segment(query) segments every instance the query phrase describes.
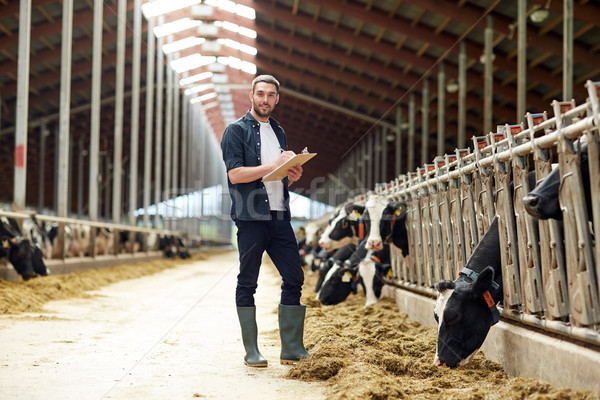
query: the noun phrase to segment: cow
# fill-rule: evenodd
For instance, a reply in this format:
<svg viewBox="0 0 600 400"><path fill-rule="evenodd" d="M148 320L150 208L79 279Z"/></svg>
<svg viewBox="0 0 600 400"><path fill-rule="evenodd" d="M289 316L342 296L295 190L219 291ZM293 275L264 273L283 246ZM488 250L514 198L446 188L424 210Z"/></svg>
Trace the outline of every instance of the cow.
<svg viewBox="0 0 600 400"><path fill-rule="evenodd" d="M406 227L406 215L407 211L406 204L402 202L389 202L385 196L371 194L367 199L362 217L365 225L365 230L368 234L365 243L365 248L369 251L378 253L369 253L359 264L359 273L365 289L366 300L365 307L376 303L381 294L381 289L384 283L383 277L391 272L390 263L390 252L389 245L392 243L401 250L402 256L406 258L409 254L408 235Z"/></svg>
<svg viewBox="0 0 600 400"><path fill-rule="evenodd" d="M120 253L129 253L136 252L140 251L143 247L144 238L141 232L135 232L133 244L129 241L129 237L130 233L127 231L119 231L119 243Z"/></svg>
<svg viewBox="0 0 600 400"><path fill-rule="evenodd" d="M442 280L435 286L439 293L434 309L434 317L438 325L437 351L433 361L435 365L453 368L467 364L475 352L483 343L490 329L499 319L499 313L496 304L503 299L501 254L498 221L498 216L495 216L490 226L473 251L466 264L454 281ZM530 188L535 185L535 171L530 171L528 177ZM514 194L514 187L512 182L509 190Z"/></svg>
<svg viewBox="0 0 600 400"><path fill-rule="evenodd" d="M96 228L95 243L94 241L95 250L95 254L97 255L114 254L114 233L112 229L106 228Z"/></svg>
<svg viewBox="0 0 600 400"><path fill-rule="evenodd" d="M27 219L23 221L23 232L25 236L30 240L32 244L40 249L44 258L50 258L52 251L52 245L45 230L43 228L38 222L35 215L31 215L31 219Z"/></svg>
<svg viewBox="0 0 600 400"><path fill-rule="evenodd" d="M357 266L360 256L355 253L356 245L349 244L339 249L330 259L322 263L320 270L320 276L315 290L318 291L317 297L323 305L333 305L338 304L345 300L350 293L356 293L356 289L358 284L358 268ZM355 265L351 267L351 258Z"/></svg>
<svg viewBox="0 0 600 400"><path fill-rule="evenodd" d="M362 286L367 298L367 306L377 301L384 283L383 277L391 270L390 264L385 262L385 256L390 253L388 249L383 249L378 252L372 252L366 248L366 242L362 242L357 249L352 243L339 249L330 259L323 263L322 271L325 275L321 286L317 285L318 293L317 297L323 305L333 305L338 304L345 300L350 293L356 293L358 285ZM373 263L374 273L367 273L362 269L365 263ZM361 270L365 273L366 279L361 274ZM375 301L370 300L375 297Z"/></svg>
<svg viewBox="0 0 600 400"><path fill-rule="evenodd" d="M501 258L499 240L498 217L496 216L488 229L474 250L466 265L461 271L457 279L453 281L443 280L436 285L439 294L434 309L434 317L438 325L437 351L433 363L438 366L446 366L452 368L465 365L482 345L490 329L499 319L499 313L496 304L502 299Z"/></svg>
<svg viewBox="0 0 600 400"><path fill-rule="evenodd" d="M359 284L364 288L366 299L365 306L369 306L377 302L384 284L384 277L391 272L389 243L392 243L401 249L403 256L408 256L408 240L405 222L406 212L406 205L401 202L389 202L384 196L371 194L367 199L365 206L349 205L345 207L347 215L355 211L362 214L365 230L370 233L366 240L361 243L349 259L343 263L337 262L332 266L324 279L323 287L319 293L318 297L323 304L336 304L344 300L352 290L348 289L354 285Z"/></svg>
<svg viewBox="0 0 600 400"><path fill-rule="evenodd" d="M80 248L79 247L79 242L74 243L73 230L70 225L64 225L64 256L69 257L74 254L79 255ZM45 226L46 232L52 246L52 258L58 258L61 256L61 252L59 246L58 240L55 240L58 235L58 230L59 226L58 223L50 223Z"/></svg>
<svg viewBox="0 0 600 400"><path fill-rule="evenodd" d="M360 213L363 208L352 204L338 207L330 219L328 224L323 231L318 242L320 247L326 251L330 252L350 243L358 245L359 227L359 223Z"/></svg>
<svg viewBox="0 0 600 400"><path fill-rule="evenodd" d="M562 220L562 210L559 201L559 190L561 183L561 178L560 167L556 166L549 175L523 198L524 205L527 212L537 219L549 219ZM588 142L582 144L580 152L580 167L586 202L588 218L591 222L592 216L592 197L590 187L589 156L588 155Z"/></svg>
<svg viewBox="0 0 600 400"><path fill-rule="evenodd" d="M185 240L180 236L168 235L164 235L160 237L159 248L164 254L166 258L175 259L178 254L182 259L191 258L190 254L185 244Z"/></svg>
<svg viewBox="0 0 600 400"><path fill-rule="evenodd" d="M30 240L25 238L22 234L19 226L14 219L2 217L0 221L0 235L3 251L0 253L7 258L13 266L15 270L24 280L28 280L37 276L44 276L49 274L44 262L41 249L33 245Z"/></svg>
<svg viewBox="0 0 600 400"><path fill-rule="evenodd" d="M331 269L336 263L342 263L349 258L356 249L356 245L352 244L347 245L343 246L337 250L335 252L331 257L328 257L320 262L319 273L319 277L316 284L315 288L315 292L319 292L328 273Z"/></svg>

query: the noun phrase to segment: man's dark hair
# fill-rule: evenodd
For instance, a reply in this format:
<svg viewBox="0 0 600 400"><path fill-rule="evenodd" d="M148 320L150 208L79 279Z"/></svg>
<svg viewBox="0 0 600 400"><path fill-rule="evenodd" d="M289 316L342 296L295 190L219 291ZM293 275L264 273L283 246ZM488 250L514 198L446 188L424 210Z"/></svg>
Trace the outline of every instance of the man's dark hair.
<svg viewBox="0 0 600 400"><path fill-rule="evenodd" d="M280 84L278 80L272 76L270 75L258 75L252 82L252 92L254 92L255 86L258 82L263 82L275 85L277 93L278 93Z"/></svg>

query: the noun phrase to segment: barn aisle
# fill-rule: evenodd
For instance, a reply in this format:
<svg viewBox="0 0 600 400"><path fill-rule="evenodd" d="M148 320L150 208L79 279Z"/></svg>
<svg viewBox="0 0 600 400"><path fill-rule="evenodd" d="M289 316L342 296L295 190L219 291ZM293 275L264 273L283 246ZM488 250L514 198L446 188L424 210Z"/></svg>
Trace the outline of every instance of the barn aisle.
<svg viewBox="0 0 600 400"><path fill-rule="evenodd" d="M265 369L250 369L243 365L243 350L233 297L238 266L236 251L212 255L208 260L185 265L145 277L119 282L90 293L94 294L92 298L55 301L46 304L47 312L0 316L0 399L182 399L203 398L226 399L291 398L324 399L324 386L284 378L288 367L279 364L279 339L276 333L280 281L274 268L267 266L262 269L256 301L260 349L271 364Z"/></svg>

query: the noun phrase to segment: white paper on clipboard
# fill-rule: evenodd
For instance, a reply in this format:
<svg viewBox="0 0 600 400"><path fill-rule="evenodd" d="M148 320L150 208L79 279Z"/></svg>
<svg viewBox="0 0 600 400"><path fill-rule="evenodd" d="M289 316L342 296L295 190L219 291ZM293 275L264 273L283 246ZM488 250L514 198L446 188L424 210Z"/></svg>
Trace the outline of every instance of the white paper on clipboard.
<svg viewBox="0 0 600 400"><path fill-rule="evenodd" d="M318 154L316 153L301 153L297 154L273 171L263 177L261 181L275 181L283 179L287 176L287 170L294 166L298 164L302 165L312 158Z"/></svg>

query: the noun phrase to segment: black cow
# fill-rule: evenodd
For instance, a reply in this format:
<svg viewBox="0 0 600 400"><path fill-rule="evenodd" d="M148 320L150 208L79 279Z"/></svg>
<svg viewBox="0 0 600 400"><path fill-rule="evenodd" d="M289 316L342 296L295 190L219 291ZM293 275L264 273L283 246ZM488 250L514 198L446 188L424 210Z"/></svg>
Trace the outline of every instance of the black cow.
<svg viewBox="0 0 600 400"><path fill-rule="evenodd" d="M560 168L557 167L536 187L523 198L524 205L527 212L536 218L541 219L549 219L562 220L562 212L559 200L559 190L561 182L561 177ZM582 180L584 188L588 217L590 221L592 218L592 197L590 187L589 158L588 153L588 142L582 144L580 152L580 167Z"/></svg>
<svg viewBox="0 0 600 400"><path fill-rule="evenodd" d="M3 250L2 255L7 257L18 274L25 280L30 279L39 275L46 276L48 272L42 257L42 253L41 249L31 244L30 240L24 238L17 223L14 219L2 218L0 222L0 238L2 238L2 244Z"/></svg>
<svg viewBox="0 0 600 400"><path fill-rule="evenodd" d="M499 314L495 304L502 299L501 258L499 240L498 217L495 217L488 230L474 250L466 265L455 281L443 280L437 284L437 289L440 293L434 309L434 316L438 324L438 333L437 350L434 363L439 366L443 365L453 368L467 363L476 350L480 348L486 337L491 326L498 321Z"/></svg>
<svg viewBox="0 0 600 400"><path fill-rule="evenodd" d="M466 265L461 271L457 279L453 281L442 280L436 285L439 295L434 310L434 316L438 324L438 335L437 352L433 363L439 366L446 366L452 368L466 364L474 353L483 343L492 325L498 321L499 315L496 305L503 297L502 286L502 271L498 221L497 215L489 228L475 248ZM535 184L535 171L530 171L528 177L530 188ZM513 194L514 188L512 182L510 189Z"/></svg>

